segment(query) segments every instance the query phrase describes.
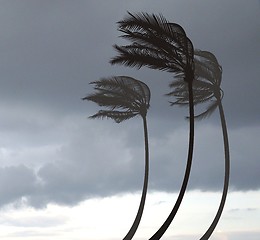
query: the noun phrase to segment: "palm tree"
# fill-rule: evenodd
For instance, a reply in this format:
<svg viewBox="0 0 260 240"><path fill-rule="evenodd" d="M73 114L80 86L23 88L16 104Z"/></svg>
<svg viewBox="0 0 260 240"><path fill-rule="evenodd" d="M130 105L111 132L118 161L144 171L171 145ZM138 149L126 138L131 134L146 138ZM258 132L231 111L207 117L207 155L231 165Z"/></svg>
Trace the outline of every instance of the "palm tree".
<svg viewBox="0 0 260 240"><path fill-rule="evenodd" d="M206 240L210 237L213 232L219 221L224 208L225 203L228 191L229 180L230 172L230 161L229 146L228 135L224 112L223 105L222 106L223 91L220 86L222 78L222 69L218 62L216 58L212 53L205 51L195 50L195 78L193 86L194 100L194 104L198 104L203 103L210 101L210 103L206 110L195 117L195 118L200 120L204 118L209 117L218 107L219 111L222 129L224 147L225 165L224 185L223 188L222 196L219 207L214 219L209 227L200 240ZM174 91L168 94L168 95L176 97L177 100L171 104L187 105L189 101L188 95L188 91L186 87L181 81L177 81L171 85L176 89Z"/></svg>
<svg viewBox="0 0 260 240"><path fill-rule="evenodd" d="M189 178L192 162L194 139L194 117L193 94L192 89L194 74L194 55L192 42L190 41L182 27L175 23L170 23L161 15L151 15L146 13L134 14L128 12L129 16L123 20L118 22L119 26L118 30L124 34L120 36L133 42L131 45L122 46L114 45L114 48L118 51L119 55L111 59L111 64L122 64L127 66L140 68L147 65L149 68L167 71L174 74L176 78L182 81L188 88L189 100L190 131L189 136L189 147L186 168L181 188L178 197L172 210L163 224L155 234L149 239L153 240L157 240L161 238L171 223L179 208L186 190Z"/></svg>
<svg viewBox="0 0 260 240"><path fill-rule="evenodd" d="M140 81L130 77L124 76L115 76L117 77L106 78L90 83L95 85L94 89L97 91L96 93L89 95L83 98L83 100L88 100L97 103L99 106L108 108L108 110L101 110L97 113L91 116L90 118L110 118L114 120L118 123L136 116L139 115L142 117L143 121L144 136L145 146L145 171L143 187L141 199L138 211L134 221L130 229L124 238L124 240L130 240L134 235L140 223L144 208L148 185L149 165L149 158L148 137L147 122L146 117L150 104L150 91L148 86L144 83Z"/></svg>

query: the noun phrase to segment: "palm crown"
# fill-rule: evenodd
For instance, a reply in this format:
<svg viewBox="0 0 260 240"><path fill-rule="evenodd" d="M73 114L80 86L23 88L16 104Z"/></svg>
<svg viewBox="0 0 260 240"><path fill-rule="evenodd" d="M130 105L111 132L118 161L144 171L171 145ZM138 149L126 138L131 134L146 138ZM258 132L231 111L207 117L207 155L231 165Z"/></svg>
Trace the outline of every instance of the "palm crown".
<svg viewBox="0 0 260 240"><path fill-rule="evenodd" d="M211 115L218 106L219 102L223 97L223 91L220 86L222 77L222 68L219 64L215 56L211 53L207 51L196 50L194 52L194 57L195 69L193 85L193 95L194 105L202 103L210 102L206 110L199 114L194 117L198 119L202 119ZM169 96L174 96L176 99L176 101L170 103L173 105L175 104L180 105L188 105L189 101L189 93L186 84L179 80L174 81L170 85L174 90L167 94Z"/></svg>
<svg viewBox="0 0 260 240"><path fill-rule="evenodd" d="M90 83L95 85L94 89L96 90L96 93L91 94L83 98L83 100L88 100L92 101L96 103L100 106L108 108L108 110L101 110L97 113L91 116L90 118L110 118L114 120L118 123L131 118L137 115L142 115L140 116L145 117L147 113L147 109L149 108L150 96L150 91L147 85L140 81L130 77L124 76L116 76L109 78L102 78L101 80L92 82Z"/></svg>
<svg viewBox="0 0 260 240"><path fill-rule="evenodd" d="M114 45L114 48L120 53L110 61L113 64L123 64L127 66L140 68L143 66L147 66L153 69L158 69L174 73L178 77L187 81L193 81L193 46L182 27L175 23L170 23L161 15L150 15L146 13L137 14L135 15L128 12L129 16L123 20L118 22L119 26L118 30L124 34L121 37L129 40L133 42L131 45L122 46Z"/></svg>

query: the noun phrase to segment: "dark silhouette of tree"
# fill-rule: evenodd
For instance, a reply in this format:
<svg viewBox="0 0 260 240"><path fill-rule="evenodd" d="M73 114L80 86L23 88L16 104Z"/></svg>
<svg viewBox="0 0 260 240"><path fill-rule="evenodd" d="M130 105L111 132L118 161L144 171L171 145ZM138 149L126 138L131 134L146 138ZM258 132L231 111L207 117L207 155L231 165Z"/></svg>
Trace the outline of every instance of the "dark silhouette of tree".
<svg viewBox="0 0 260 240"><path fill-rule="evenodd" d="M148 86L144 83L140 81L130 77L124 76L115 76L117 77L105 78L98 81L91 82L92 85L94 83L96 92L83 98L83 100L88 100L97 103L99 106L108 108L108 110L101 110L89 118L110 118L114 120L118 123L136 116L139 115L142 117L143 121L144 136L145 146L145 171L143 187L141 199L138 211L134 221L129 231L124 238L126 240L132 239L140 223L144 208L145 204L146 197L148 185L149 165L149 159L148 136L147 124L146 115L150 105L150 91Z"/></svg>
<svg viewBox="0 0 260 240"><path fill-rule="evenodd" d="M194 60L195 64L195 79L193 85L194 100L194 104L198 104L203 103L210 101L210 103L205 111L194 117L200 120L204 118L209 117L218 107L221 122L224 146L225 166L224 184L223 189L222 196L218 210L213 221L210 226L200 240L206 240L210 237L213 232L219 221L224 208L225 203L228 191L230 171L230 162L229 145L227 128L226 123L222 101L223 95L223 91L220 86L222 78L222 68L219 64L215 56L211 53L207 51L195 50L195 56ZM183 83L182 81L178 81L171 84L176 89L167 95L176 97L176 101L171 104L188 105L189 101L189 95L187 87Z"/></svg>
<svg viewBox="0 0 260 240"><path fill-rule="evenodd" d="M134 14L128 12L129 15L123 20L118 22L119 27L118 30L123 33L122 37L133 42L129 45L123 46L114 45L114 48L118 51L119 55L111 59L111 64L122 64L127 66L140 68L147 65L149 68L167 71L174 74L175 78L182 80L185 85L187 85L189 96L189 110L190 122L189 145L186 168L182 185L178 197L172 210L166 220L160 228L150 239L157 240L161 238L171 223L178 210L184 196L187 186L189 178L192 162L194 139L194 112L192 87L194 76L194 55L192 42L190 41L182 27L175 23L170 23L161 15L151 15L146 13Z"/></svg>

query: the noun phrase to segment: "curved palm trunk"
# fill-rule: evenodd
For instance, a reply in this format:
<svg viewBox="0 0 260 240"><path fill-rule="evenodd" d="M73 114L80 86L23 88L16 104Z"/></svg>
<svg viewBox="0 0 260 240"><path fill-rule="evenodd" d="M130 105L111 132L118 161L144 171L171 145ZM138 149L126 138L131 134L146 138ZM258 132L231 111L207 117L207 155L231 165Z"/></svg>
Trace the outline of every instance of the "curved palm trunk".
<svg viewBox="0 0 260 240"><path fill-rule="evenodd" d="M191 169L193 152L194 142L194 110L193 97L192 82L188 82L189 96L189 107L190 123L189 144L188 155L185 173L180 192L179 193L178 197L174 206L171 212L168 217L160 228L149 240L157 240L161 238L166 231L170 225L176 214L179 208L185 193L188 183L190 173Z"/></svg>
<svg viewBox="0 0 260 240"><path fill-rule="evenodd" d="M215 228L218 223L224 208L225 203L228 191L229 180L230 172L230 162L229 145L227 128L225 118L223 107L220 99L218 99L219 105L218 103L219 108L219 112L221 121L223 137L224 146L225 160L225 169L224 184L221 201L217 212L213 221L208 229L200 239L201 240L208 240Z"/></svg>
<svg viewBox="0 0 260 240"><path fill-rule="evenodd" d="M144 208L146 197L148 186L149 165L149 155L148 138L147 121L145 116L142 116L143 120L144 133L145 149L145 171L143 187L141 199L138 211L135 219L129 231L125 237L124 236L123 240L131 240L133 237L140 223Z"/></svg>

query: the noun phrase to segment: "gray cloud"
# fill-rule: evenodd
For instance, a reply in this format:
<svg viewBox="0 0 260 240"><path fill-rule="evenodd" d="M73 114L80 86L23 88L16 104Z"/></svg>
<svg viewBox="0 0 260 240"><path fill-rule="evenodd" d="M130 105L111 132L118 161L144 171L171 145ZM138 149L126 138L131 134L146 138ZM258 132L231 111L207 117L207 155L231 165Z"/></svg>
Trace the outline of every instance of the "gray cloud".
<svg viewBox="0 0 260 240"><path fill-rule="evenodd" d="M10 189L3 184L1 191L4 200L1 205L26 199L27 204L37 207L44 207L51 202L59 204L72 205L89 198L108 196L121 193L141 191L143 178L144 162L143 137L141 119L132 120L118 125L110 121L96 121L83 119L61 123L63 130L68 132L69 139L63 139L63 144L54 155L47 152L42 151L42 158L51 156L56 158L43 160L36 166L40 166L38 169L18 166L6 167L1 170L2 183L10 182ZM157 191L178 192L184 173L186 158L188 131L184 128L179 128L162 136L153 133L154 128L150 128L150 178L149 191ZM194 161L190 179L189 190L199 189L205 191L221 191L223 183L224 161L220 128L213 125L201 123L198 127L194 156ZM257 159L250 159L247 163L242 156L237 156L235 151L243 145L243 149L249 157L248 152L252 150L246 139L237 140L238 135L247 135L254 137L255 128L240 132L232 129L230 136L233 146L231 152L233 166L230 185L230 191L235 190L243 191L260 189L260 183L257 177ZM129 130L136 133L136 137L128 134ZM246 178L241 178L242 172ZM256 154L252 151L252 157ZM70 123L74 126L69 128Z"/></svg>
<svg viewBox="0 0 260 240"><path fill-rule="evenodd" d="M21 165L17 166L12 166L8 167L0 168L0 193L1 197L0 204L3 205L13 202L19 199L21 199L21 197L33 194L36 189L36 177L33 173L28 167Z"/></svg>
<svg viewBox="0 0 260 240"><path fill-rule="evenodd" d="M115 43L124 43L118 36L116 22L126 15L126 11L144 11L164 14L168 19L180 23L193 41L195 47L214 52L223 68L223 87L225 94L223 102L230 134L231 158L231 190L258 190L260 186L257 170L259 166L257 144L259 140L259 127L260 111L257 99L260 93L259 82L259 30L259 7L257 2L231 1L206 2L198 1L166 1L162 3L157 1L121 1L76 1L15 1L0 1L0 22L1 30L0 47L1 51L0 66L1 77L0 100L0 144L1 182L10 184L11 188L7 189L5 184L1 185L1 206L26 197L30 204L40 208L49 202L64 204L75 204L83 199L95 196L105 196L130 191L139 191L142 185L143 175L143 136L141 119L132 120L118 125L109 121L89 121L87 117L99 108L88 102L84 102L79 99L92 91L88 83L101 77L116 75L129 75L144 81L150 86L152 94L151 107L148 116L151 158L150 190L178 191L184 173L188 140L188 122L183 119L189 109L169 107L169 98L162 96L169 91L168 84L173 78L170 74L147 69L136 70L120 66L110 66L108 62L116 53L111 46ZM196 124L196 143L189 189L195 189L220 191L222 187L224 165L222 139L217 111L210 118Z"/></svg>

